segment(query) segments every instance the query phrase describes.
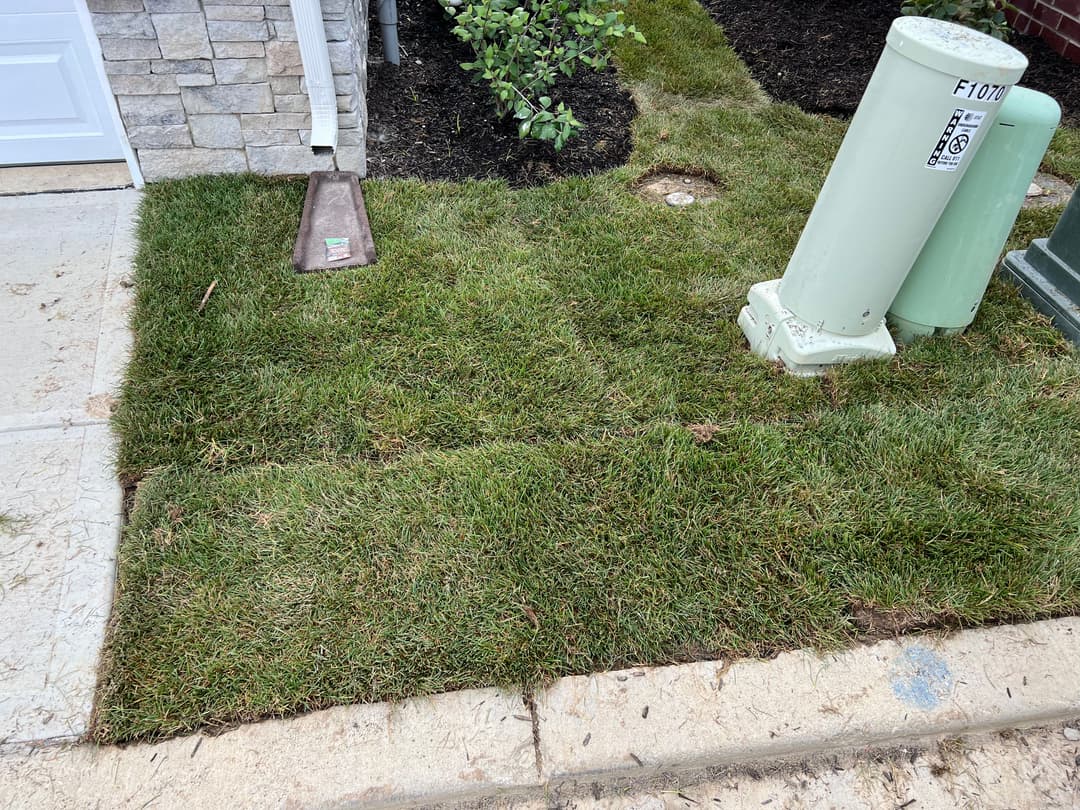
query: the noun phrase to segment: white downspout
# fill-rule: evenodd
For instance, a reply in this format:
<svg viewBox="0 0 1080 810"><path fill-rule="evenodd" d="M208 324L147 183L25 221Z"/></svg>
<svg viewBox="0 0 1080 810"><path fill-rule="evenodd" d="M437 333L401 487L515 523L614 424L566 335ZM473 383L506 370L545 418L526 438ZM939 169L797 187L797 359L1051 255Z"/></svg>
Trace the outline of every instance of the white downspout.
<svg viewBox="0 0 1080 810"><path fill-rule="evenodd" d="M94 77L100 86L106 100L111 124L118 135L123 156L131 176L134 187L141 190L144 186L144 179L135 154L132 148L114 96L108 76L105 71L100 42L95 33L91 15L86 2L75 2L75 10L79 19L80 27L92 58Z"/></svg>
<svg viewBox="0 0 1080 810"><path fill-rule="evenodd" d="M321 9L320 0L289 0L298 37L311 111L311 147L314 152L319 153L336 150L338 133L336 96Z"/></svg>

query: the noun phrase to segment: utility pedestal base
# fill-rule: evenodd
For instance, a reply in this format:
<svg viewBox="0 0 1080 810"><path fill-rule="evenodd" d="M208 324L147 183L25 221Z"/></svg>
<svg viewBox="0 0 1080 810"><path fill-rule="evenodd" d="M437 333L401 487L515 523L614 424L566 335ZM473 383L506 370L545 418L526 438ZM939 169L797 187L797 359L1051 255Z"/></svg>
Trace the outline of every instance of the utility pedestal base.
<svg viewBox="0 0 1080 810"><path fill-rule="evenodd" d="M738 321L754 353L770 360L782 360L788 371L796 376L811 376L823 374L830 366L864 360L888 358L895 354L895 345L883 320L870 335L855 336L832 333L805 322L781 304L779 296L780 279L757 283L749 289L748 304L741 310Z"/></svg>
<svg viewBox="0 0 1080 810"><path fill-rule="evenodd" d="M887 316L887 322L896 338L902 344L909 344L921 337L962 334L967 326L959 326L955 327L930 325L916 322L897 316L890 312Z"/></svg>
<svg viewBox="0 0 1080 810"><path fill-rule="evenodd" d="M1080 272L1074 269L1051 249L1047 239L1035 239L1026 251L1013 251L1008 253L1002 264L1001 273L1017 285L1021 293L1041 312L1051 318L1055 326L1074 343L1080 345Z"/></svg>

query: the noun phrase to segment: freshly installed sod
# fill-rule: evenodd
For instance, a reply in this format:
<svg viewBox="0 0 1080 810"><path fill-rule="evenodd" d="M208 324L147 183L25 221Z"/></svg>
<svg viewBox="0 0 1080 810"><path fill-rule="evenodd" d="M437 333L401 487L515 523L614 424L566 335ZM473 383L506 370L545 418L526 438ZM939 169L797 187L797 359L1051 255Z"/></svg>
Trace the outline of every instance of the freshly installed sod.
<svg viewBox="0 0 1080 810"><path fill-rule="evenodd" d="M496 183L430 185L400 181L364 185L380 259L372 268L296 277L288 264L305 184L235 176L162 184L149 189L143 205L137 266L136 344L117 419L122 474L139 483L121 548L118 595L94 732L102 742L147 738L340 703L495 684L529 687L557 675L715 655L759 655L797 646L835 647L857 636L868 614L899 627L950 626L1075 612L1080 601L1080 362L1064 341L1009 288L995 280L975 326L960 338L928 340L904 349L893 362L842 368L821 379L797 380L749 354L734 319L751 282L781 274L841 138L844 124L766 101L700 8L689 0L640 0L630 13L652 44L620 58L641 109L631 166L601 175L518 192ZM655 206L633 194L640 176L661 165L704 170L724 188L719 203L683 210ZM1060 211L1025 212L1012 239L1017 245L1049 231ZM1079 175L1075 133L1061 135L1047 161L1061 174ZM216 280L204 312L195 307Z"/></svg>

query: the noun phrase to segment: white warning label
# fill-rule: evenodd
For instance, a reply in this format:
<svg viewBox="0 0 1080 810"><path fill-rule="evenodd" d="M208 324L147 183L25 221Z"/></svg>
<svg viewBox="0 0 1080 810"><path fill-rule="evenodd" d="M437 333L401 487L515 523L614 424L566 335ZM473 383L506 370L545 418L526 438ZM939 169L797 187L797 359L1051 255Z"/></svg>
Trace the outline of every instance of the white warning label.
<svg viewBox="0 0 1080 810"><path fill-rule="evenodd" d="M926 164L927 168L943 171L956 171L987 113L983 111L968 110L957 108L952 114Z"/></svg>

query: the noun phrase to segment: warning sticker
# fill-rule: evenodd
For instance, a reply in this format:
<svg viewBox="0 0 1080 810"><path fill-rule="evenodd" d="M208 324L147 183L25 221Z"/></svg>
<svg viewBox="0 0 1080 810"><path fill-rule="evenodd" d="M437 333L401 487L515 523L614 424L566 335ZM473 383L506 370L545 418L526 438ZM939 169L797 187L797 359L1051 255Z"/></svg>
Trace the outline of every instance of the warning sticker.
<svg viewBox="0 0 1080 810"><path fill-rule="evenodd" d="M926 164L928 168L943 171L957 171L965 154L987 113L982 111L968 110L957 108L952 114Z"/></svg>

